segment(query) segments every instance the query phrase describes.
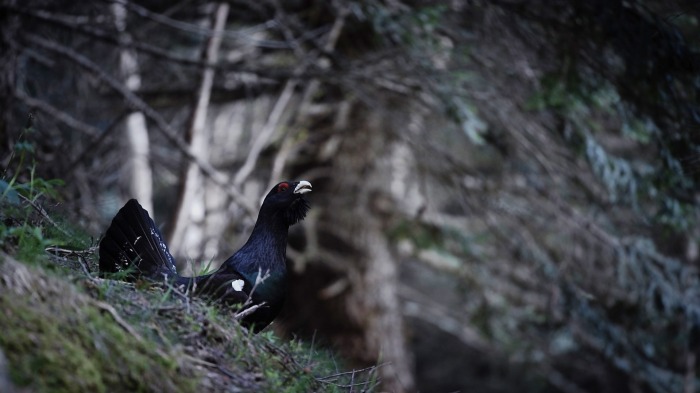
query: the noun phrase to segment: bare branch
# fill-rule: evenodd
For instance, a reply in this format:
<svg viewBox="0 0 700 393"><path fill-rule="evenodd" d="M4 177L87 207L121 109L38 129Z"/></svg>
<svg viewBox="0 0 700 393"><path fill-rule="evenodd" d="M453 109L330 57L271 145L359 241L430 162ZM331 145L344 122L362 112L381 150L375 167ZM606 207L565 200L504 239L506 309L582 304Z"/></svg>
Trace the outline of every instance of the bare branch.
<svg viewBox="0 0 700 393"><path fill-rule="evenodd" d="M287 49L291 46L289 43L277 41L266 40L262 40L255 37L254 33L270 29L276 25L274 19L263 24L236 31L221 29L212 29L173 19L162 14L152 12L144 7L132 2L121 0L113 0L116 2L122 4L139 16L149 19L166 26L183 31L198 34L209 37L218 37L218 39L225 37L236 40L242 40L253 45L266 48Z"/></svg>
<svg viewBox="0 0 700 393"><path fill-rule="evenodd" d="M14 90L14 96L31 108L35 108L45 113L61 123L67 126L91 137L97 137L103 132L95 127L76 119L69 114L41 100L34 98L19 90Z"/></svg>
<svg viewBox="0 0 700 393"><path fill-rule="evenodd" d="M296 80L288 80L264 126L254 141L249 153L242 167L237 172L233 178L233 188L238 188L247 178L252 172L255 166L260 153L267 144L277 130L283 113L291 99L295 88L297 84Z"/></svg>
<svg viewBox="0 0 700 393"><path fill-rule="evenodd" d="M335 20L323 49L326 52L331 52L335 46L342 30L344 26L345 20L349 12L349 7L344 7ZM291 151L291 147L287 140L283 144L282 154L278 154L274 162L269 182L267 188L270 188L278 179L282 171ZM303 115L309 111L307 109L321 84L318 79L312 79L309 82L302 96L301 103L299 107L299 113ZM323 69L329 68L328 62L322 59L317 61L320 68ZM303 72L304 69L299 69L298 72ZM297 119L303 121L303 119Z"/></svg>
<svg viewBox="0 0 700 393"><path fill-rule="evenodd" d="M92 73L125 98L126 102L132 109L141 111L157 125L157 129L188 159L194 161L209 178L231 196L234 201L244 208L247 214L251 217L257 216L257 208L248 203L244 197L236 189L231 187L227 176L216 169L206 160L192 152L186 142L178 135L176 130L156 111L135 94L89 59L68 47L32 34L25 35L28 41L37 45L44 49L58 54L74 62L78 65Z"/></svg>

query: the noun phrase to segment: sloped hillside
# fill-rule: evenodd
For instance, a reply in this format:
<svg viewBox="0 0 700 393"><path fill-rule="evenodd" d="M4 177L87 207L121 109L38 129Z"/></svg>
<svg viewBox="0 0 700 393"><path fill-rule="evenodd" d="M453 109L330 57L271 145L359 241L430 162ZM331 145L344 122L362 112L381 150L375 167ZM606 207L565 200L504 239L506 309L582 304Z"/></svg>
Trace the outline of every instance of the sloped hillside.
<svg viewBox="0 0 700 393"><path fill-rule="evenodd" d="M95 246L74 251L87 243L83 238L69 236L66 230L51 227L47 213L42 218L26 201L20 207L6 201L1 209L3 250L0 254L0 306L3 316L0 320L0 354L4 355L5 364L0 363L0 392L137 392L266 391L274 392L345 391L353 388L371 390L375 386L374 369L343 372L333 354L320 349L314 344L281 340L270 330L254 336L241 327L230 312L197 299L173 295L172 289L97 278L91 272L95 271Z"/></svg>

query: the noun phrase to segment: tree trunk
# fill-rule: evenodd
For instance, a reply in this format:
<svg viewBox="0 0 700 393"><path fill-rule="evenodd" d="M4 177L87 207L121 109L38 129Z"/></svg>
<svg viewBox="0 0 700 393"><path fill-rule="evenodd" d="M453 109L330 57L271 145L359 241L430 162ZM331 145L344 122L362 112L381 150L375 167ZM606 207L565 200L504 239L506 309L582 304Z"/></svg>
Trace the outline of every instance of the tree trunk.
<svg viewBox="0 0 700 393"><path fill-rule="evenodd" d="M350 255L343 255L348 258L352 291L346 302L346 308L363 332L368 354L382 365L379 370L383 390L394 392L414 391L413 361L407 345L399 293L398 259L393 255L393 250L386 233L386 227L391 222L386 205L396 205L387 186L394 175L389 158L393 145L391 128L393 119L405 119L405 113L397 113L386 108L373 108L364 112L361 104L356 104L352 116L355 120L351 132L342 132L344 138L335 157L336 172L344 174L334 186L337 191L326 209L332 215L322 220L343 224L336 234L343 237L343 241L357 251ZM361 186L351 194L343 193L349 184ZM329 249L334 247L334 242L320 245Z"/></svg>
<svg viewBox="0 0 700 393"><path fill-rule="evenodd" d="M152 172L149 160L149 142L148 131L144 114L138 110L127 115L125 125L127 160L126 173L123 173L127 180L129 196L137 199L146 210L153 212L152 177ZM141 80L136 53L123 46L120 50L120 71L126 86L132 92L137 91L141 86ZM119 39L124 44L129 43L132 39L126 28L126 21L127 13L123 3L113 3L112 8L116 27L119 32Z"/></svg>
<svg viewBox="0 0 700 393"><path fill-rule="evenodd" d="M201 223L205 215L204 183L200 168L195 162L190 161L187 165L181 188L181 192L169 243L175 255L187 254L202 247L203 239L203 230L201 225L191 225L195 223ZM208 146L208 133L205 126L215 71L212 67L208 67L203 71L201 84L198 92L197 103L192 116L191 126L188 132L188 139L191 150L196 156L203 157L207 154ZM208 42L205 54L205 60L210 64L216 63L221 42L222 33L228 15L229 7L228 3L220 3L216 8L213 33Z"/></svg>
<svg viewBox="0 0 700 393"><path fill-rule="evenodd" d="M396 393L410 391L414 389L412 357L406 347L402 309L398 295L399 279L397 266L398 262L393 256L385 234L378 219L371 215L365 218L365 229L363 241L367 255L364 276L365 289L364 298L366 311L369 316L365 332L367 345L370 350L379 354L378 362L386 364L379 368L384 390Z"/></svg>

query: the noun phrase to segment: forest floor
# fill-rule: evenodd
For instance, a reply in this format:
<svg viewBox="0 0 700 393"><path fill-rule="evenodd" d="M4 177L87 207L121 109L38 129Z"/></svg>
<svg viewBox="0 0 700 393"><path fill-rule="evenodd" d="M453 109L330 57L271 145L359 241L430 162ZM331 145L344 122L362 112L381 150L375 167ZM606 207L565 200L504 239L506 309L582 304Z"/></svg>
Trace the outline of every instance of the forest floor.
<svg viewBox="0 0 700 393"><path fill-rule="evenodd" d="M88 236L74 235L34 209L0 201L0 326L0 392L147 392L252 392L373 391L377 385L376 368L347 372L332 352L319 348L313 343L281 339L268 329L254 336L235 321L232 312L196 298L172 295L172 288L144 283L129 283L99 278L95 275L97 261L96 248Z"/></svg>

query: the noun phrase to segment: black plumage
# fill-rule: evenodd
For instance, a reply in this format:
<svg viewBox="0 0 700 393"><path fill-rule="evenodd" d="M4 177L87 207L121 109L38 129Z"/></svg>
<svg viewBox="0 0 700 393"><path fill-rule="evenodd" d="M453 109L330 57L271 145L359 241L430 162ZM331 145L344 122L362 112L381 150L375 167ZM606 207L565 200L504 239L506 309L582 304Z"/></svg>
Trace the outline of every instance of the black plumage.
<svg viewBox="0 0 700 393"><path fill-rule="evenodd" d="M243 318L242 323L257 332L267 326L276 316L282 307L286 290L286 245L289 226L303 220L310 206L303 195L311 190L311 184L306 181L293 182L289 181L276 184L265 197L252 233L246 243L213 273L194 277L185 277L178 275L174 259L170 253L162 235L149 215L136 200L132 199L116 214L99 245L99 265L100 273L109 277L111 273L123 272L126 280L142 278L165 283L189 290L194 294L203 295L232 306L246 304L257 309ZM262 280L256 285L260 274Z"/></svg>

